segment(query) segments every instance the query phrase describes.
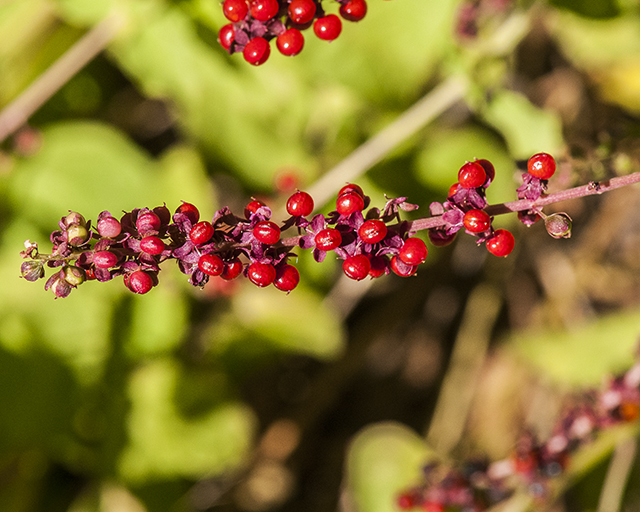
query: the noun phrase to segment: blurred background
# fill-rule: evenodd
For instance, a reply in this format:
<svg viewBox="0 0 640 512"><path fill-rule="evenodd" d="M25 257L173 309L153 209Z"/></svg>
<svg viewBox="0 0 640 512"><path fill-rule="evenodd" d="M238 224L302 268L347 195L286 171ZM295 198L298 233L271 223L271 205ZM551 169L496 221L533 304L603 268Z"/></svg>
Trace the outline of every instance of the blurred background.
<svg viewBox="0 0 640 512"><path fill-rule="evenodd" d="M635 187L551 206L547 212L565 211L575 220L571 239L553 240L540 223L525 229L513 214L495 219L516 234L516 250L506 259L493 258L465 234L447 248L434 248L416 277L403 279L393 275L371 282L347 282L333 257L319 264L299 250L300 286L289 295L241 281L211 280L204 290L193 289L174 265L165 264L158 286L145 296L133 296L119 281L87 283L63 300L18 277L24 240L31 239L48 252L48 236L69 209L95 221L98 214L166 204L172 211L184 200L196 204L205 219L225 204L238 213L253 196L278 210L296 187L305 190L357 148L390 125L422 97L430 98L438 115L424 116L423 125L356 179L335 179L335 194L346 181L356 181L380 208L388 197L405 196L420 207L411 217L427 216L430 202L443 201L463 162L481 157L493 161L498 175L487 193L490 204L513 200L524 161L539 150L554 154L559 164L550 192L640 170L640 7L635 0L557 0L546 2L427 0L370 0L366 19L344 25L341 37L329 44L307 32L304 52L291 59L272 51L270 59L257 69L224 51L215 40L225 20L218 0L0 0L0 119L23 90L89 32L102 29L106 39L84 43L89 62L38 109L24 126L5 135L0 159L0 510L16 512L308 511L396 511L394 495L419 480L421 465L432 453L454 461L482 453L495 460L508 455L523 425L548 434L567 394L600 384L603 377L630 367L640 331L640 195ZM609 462L606 452L553 506L556 512L597 510L599 493ZM639 510L640 467L634 467L619 510ZM338 3L324 0L326 12L338 12Z"/></svg>

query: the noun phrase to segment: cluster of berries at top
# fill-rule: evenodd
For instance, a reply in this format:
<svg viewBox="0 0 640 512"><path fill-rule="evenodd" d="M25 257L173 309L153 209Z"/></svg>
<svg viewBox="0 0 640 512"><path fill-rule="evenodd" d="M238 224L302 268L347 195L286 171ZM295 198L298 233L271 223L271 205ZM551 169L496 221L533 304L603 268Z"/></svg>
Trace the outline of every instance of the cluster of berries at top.
<svg viewBox="0 0 640 512"><path fill-rule="evenodd" d="M219 31L218 40L222 47L230 53L242 52L244 59L252 65L261 65L268 59L271 51L270 41L275 38L278 50L285 56L294 56L302 51L304 44L303 31L312 26L315 34L320 40L333 41L340 35L342 28L341 18L355 23L365 17L367 10L366 0L335 0L340 4L339 15L325 13L321 0L224 0L222 6L224 15L231 23L224 25Z"/></svg>
<svg viewBox="0 0 640 512"><path fill-rule="evenodd" d="M44 277L45 267L60 268L46 282L45 289L52 291L56 297L66 297L75 288L87 280L107 281L122 275L125 286L135 293L144 294L157 284L161 262L173 258L193 286L203 287L212 276L231 281L242 274L259 288L272 284L279 290L290 292L298 285L300 277L297 268L289 263L295 247L313 248L315 260L322 261L330 250L344 260L343 269L347 276L356 280L388 274L392 271L401 276L413 276L419 264L425 261L427 254L426 244L419 238L409 237L409 223L400 221L399 210L412 210L418 207L406 203L404 198L388 200L382 212L372 207L364 218L363 211L370 201L358 185L349 184L340 191L335 210L326 216L319 214L308 220L314 209L314 201L307 192L297 191L289 197L286 207L289 218L279 225L271 220L272 210L260 201L254 199L246 206L243 217L235 216L227 206L218 210L210 221L200 219L199 210L192 204L183 202L172 215L166 206L138 209L124 213L119 220L106 211L99 214L95 228L79 213L71 212L60 220L58 229L49 236L53 246L52 254L40 254L37 244L27 241L23 253L22 276L31 282ZM281 231L296 227L299 235L281 240Z"/></svg>
<svg viewBox="0 0 640 512"><path fill-rule="evenodd" d="M593 440L598 433L613 426L636 421L640 415L640 362L637 363L625 373L609 380L604 390L590 390L571 399L547 440L542 442L530 431L522 432L510 456L503 460L489 463L485 460L471 460L464 463L458 468L447 468L438 463L431 463L423 468L424 479L421 484L398 495L397 504L401 510L419 509L428 512L482 512L506 500L518 490L526 490L537 504L542 506L552 495L552 480L562 475L569 465L572 454Z"/></svg>

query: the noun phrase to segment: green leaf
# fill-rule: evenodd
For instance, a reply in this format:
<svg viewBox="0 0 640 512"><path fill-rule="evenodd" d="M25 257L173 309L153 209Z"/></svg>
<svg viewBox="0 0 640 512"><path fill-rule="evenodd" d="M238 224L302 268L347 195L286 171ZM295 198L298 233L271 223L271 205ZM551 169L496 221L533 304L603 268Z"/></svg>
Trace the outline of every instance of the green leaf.
<svg viewBox="0 0 640 512"><path fill-rule="evenodd" d="M420 482L421 473L420 469L432 454L425 444L424 440L405 426L394 423L382 423L368 426L354 438L349 448L347 466L347 482L358 512L391 512L396 510L394 505L399 492Z"/></svg>
<svg viewBox="0 0 640 512"><path fill-rule="evenodd" d="M637 345L640 314L637 310L604 317L567 331L524 332L513 336L512 345L517 355L525 358L541 372L556 382L571 385L595 385L600 383L603 375L613 374L626 370L633 362L634 351Z"/></svg>
<svg viewBox="0 0 640 512"><path fill-rule="evenodd" d="M506 141L513 158L526 160L535 153L543 151L552 154L556 154L563 148L563 142L561 121L557 115L550 111L543 110L530 103L526 97L516 92L504 90L495 93L481 113L487 122L495 127L502 135Z"/></svg>
<svg viewBox="0 0 640 512"><path fill-rule="evenodd" d="M186 418L180 413L175 401L176 388L181 370L173 360L166 359L155 361L139 368L131 377L129 388L131 407L127 423L129 441L120 458L119 467L120 476L129 482L138 485L147 481L177 477L192 478L216 475L234 468L244 461L252 442L255 423L253 415L247 407L237 402L220 402L211 410L197 417Z"/></svg>
<svg viewBox="0 0 640 512"><path fill-rule="evenodd" d="M549 0L549 3L554 6L569 10L577 14L590 18L611 18L620 15L620 9L617 0Z"/></svg>

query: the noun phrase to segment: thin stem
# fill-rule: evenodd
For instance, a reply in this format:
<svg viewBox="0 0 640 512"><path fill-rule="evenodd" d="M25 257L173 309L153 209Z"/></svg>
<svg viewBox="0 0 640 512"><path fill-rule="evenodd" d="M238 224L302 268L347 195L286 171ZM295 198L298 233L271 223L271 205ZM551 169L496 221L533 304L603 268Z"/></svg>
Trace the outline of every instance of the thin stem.
<svg viewBox="0 0 640 512"><path fill-rule="evenodd" d="M32 115L78 72L106 48L116 35L122 24L120 17L110 16L94 27L71 47L24 91L0 112L0 143L26 123Z"/></svg>

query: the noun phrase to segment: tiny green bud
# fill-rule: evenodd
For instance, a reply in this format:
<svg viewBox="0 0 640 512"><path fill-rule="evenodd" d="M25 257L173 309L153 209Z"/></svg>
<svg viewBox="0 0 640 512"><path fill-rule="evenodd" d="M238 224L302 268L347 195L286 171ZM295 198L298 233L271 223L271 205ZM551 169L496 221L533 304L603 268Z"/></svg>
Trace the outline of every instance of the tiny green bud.
<svg viewBox="0 0 640 512"><path fill-rule="evenodd" d="M73 265L68 265L63 268L64 276L64 280L71 286L75 287L83 283L86 279L86 275L85 271L81 268L77 267Z"/></svg>
<svg viewBox="0 0 640 512"><path fill-rule="evenodd" d="M70 245L75 246L80 246L87 242L90 237L89 233L87 229L84 225L74 223L68 226L66 231L67 235L67 240Z"/></svg>

